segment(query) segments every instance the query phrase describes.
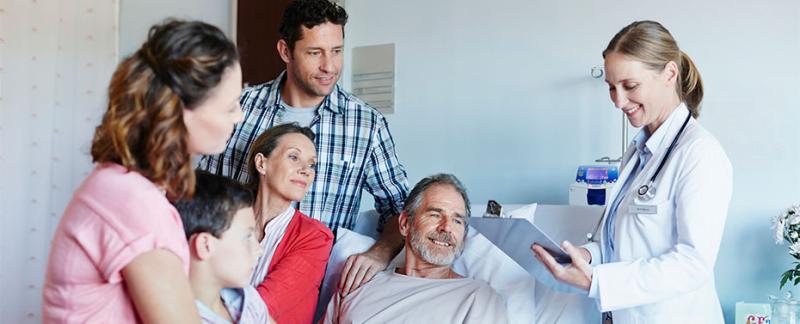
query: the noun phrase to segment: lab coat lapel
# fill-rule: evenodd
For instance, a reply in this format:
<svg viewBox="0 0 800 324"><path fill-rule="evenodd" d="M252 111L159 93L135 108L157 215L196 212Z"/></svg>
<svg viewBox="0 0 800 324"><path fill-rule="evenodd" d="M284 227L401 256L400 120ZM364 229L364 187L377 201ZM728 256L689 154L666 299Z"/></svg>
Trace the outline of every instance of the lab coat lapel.
<svg viewBox="0 0 800 324"><path fill-rule="evenodd" d="M654 174L660 162L664 160L664 156L670 144L677 135L684 120L689 113L688 109L681 105L676 110L670 117L668 121L663 124L664 129L664 133L659 139L657 144L653 145L649 143L646 144L652 155L650 156L648 164L644 166L638 177L632 182L630 187L637 188L642 185L647 183L652 175ZM658 177L663 178L660 174Z"/></svg>
<svg viewBox="0 0 800 324"><path fill-rule="evenodd" d="M606 202L607 206L612 203L616 198L623 186L627 179L631 175L633 168L637 165L638 157L636 150L635 145L632 144L628 149L624 161L626 161L625 165L616 184L612 187L611 194L607 197Z"/></svg>
<svg viewBox="0 0 800 324"><path fill-rule="evenodd" d="M606 197L606 207L604 208L602 222L603 226L600 227L600 239L601 251L604 251L605 247L605 224L610 210L610 206L615 200L625 182L632 172L634 167L637 165L638 156L636 153L636 147L632 142L626 151L622 161L624 161L624 166L616 183L612 188L610 192Z"/></svg>

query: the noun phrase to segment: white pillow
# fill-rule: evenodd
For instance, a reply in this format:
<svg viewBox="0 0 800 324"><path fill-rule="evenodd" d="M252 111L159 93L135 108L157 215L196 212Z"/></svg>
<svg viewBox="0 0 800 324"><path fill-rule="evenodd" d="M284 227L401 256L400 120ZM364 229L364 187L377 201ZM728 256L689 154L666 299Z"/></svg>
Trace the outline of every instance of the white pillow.
<svg viewBox="0 0 800 324"><path fill-rule="evenodd" d="M343 267L348 257L351 255L367 251L376 242L373 238L353 232L344 228L339 228L336 239L333 246L322 283L315 316L314 323L316 323L324 314L331 297L336 291Z"/></svg>
<svg viewBox="0 0 800 324"><path fill-rule="evenodd" d="M535 323L535 292L536 284L535 279L512 259L493 244L475 229L470 227L467 237L465 249L460 257L455 260L453 268L456 272L468 277L485 281L505 298L510 323Z"/></svg>
<svg viewBox="0 0 800 324"><path fill-rule="evenodd" d="M535 323L562 323L566 324L579 323L599 323L601 318L593 299L588 298L584 291L555 280L545 267L541 267L534 276L537 280L535 295L536 314ZM533 223L537 209L537 203L522 206L508 213L509 217L525 219ZM528 250L530 248L523 246L519 248Z"/></svg>

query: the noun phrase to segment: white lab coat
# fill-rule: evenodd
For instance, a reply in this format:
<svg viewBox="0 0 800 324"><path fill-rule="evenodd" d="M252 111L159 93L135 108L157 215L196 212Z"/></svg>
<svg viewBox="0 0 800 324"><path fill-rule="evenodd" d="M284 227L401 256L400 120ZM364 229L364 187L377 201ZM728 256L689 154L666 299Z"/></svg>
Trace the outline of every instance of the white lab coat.
<svg viewBox="0 0 800 324"><path fill-rule="evenodd" d="M589 296L596 299L600 311L612 311L614 323L723 323L723 317L715 286L714 269L732 192L732 166L718 141L692 117L655 182L656 197L649 201L636 201L636 190L650 179L689 112L682 103L662 125L668 130L644 168L630 184L618 207L615 222L615 256L601 256L601 251L605 251L605 223L610 207L606 209L598 243L583 245L592 253L593 283ZM606 201L610 206L615 200L637 161L636 147L632 144L626 152L620 177ZM631 205L656 205L656 214L632 213ZM617 261L600 264L600 259Z"/></svg>

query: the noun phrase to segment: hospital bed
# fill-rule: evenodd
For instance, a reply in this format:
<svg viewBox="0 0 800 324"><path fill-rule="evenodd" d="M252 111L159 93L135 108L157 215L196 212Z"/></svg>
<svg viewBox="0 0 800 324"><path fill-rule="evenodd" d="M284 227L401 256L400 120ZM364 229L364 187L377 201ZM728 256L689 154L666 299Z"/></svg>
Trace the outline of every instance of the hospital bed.
<svg viewBox="0 0 800 324"><path fill-rule="evenodd" d="M583 295L559 291L539 282L513 260L472 228L468 234L464 253L456 261L453 266L456 271L466 276L486 281L506 299L509 317L512 323L600 323L600 315L594 301ZM550 235L557 242L569 240L577 245L582 244L586 241L586 233L592 231L602 213L602 208L595 206L533 205L510 205L503 207L507 211L521 210L514 217L533 219L534 223ZM366 251L378 237L377 231L378 215L374 210L361 212L354 231L340 230L333 248L324 279L317 312L318 316L322 314L336 287L344 262L349 255ZM486 207L474 204L471 208L473 217L480 217ZM393 261L391 266L399 265L403 257L402 253ZM530 251L527 245L518 248Z"/></svg>

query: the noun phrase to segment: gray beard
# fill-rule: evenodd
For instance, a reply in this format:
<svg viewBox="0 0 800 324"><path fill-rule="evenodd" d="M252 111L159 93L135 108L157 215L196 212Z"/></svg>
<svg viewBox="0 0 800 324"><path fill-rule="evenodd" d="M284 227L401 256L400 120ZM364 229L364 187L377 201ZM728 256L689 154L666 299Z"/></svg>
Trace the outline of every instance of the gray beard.
<svg viewBox="0 0 800 324"><path fill-rule="evenodd" d="M456 257L457 257L462 253L464 246L464 241L455 249L443 256L439 256L428 248L425 240L428 240L428 236L422 235L417 235L416 231L412 229L409 233L409 238L411 249L425 261L431 264L442 266L448 266L452 265ZM431 236L435 239L448 242L456 242L449 233L433 233Z"/></svg>

